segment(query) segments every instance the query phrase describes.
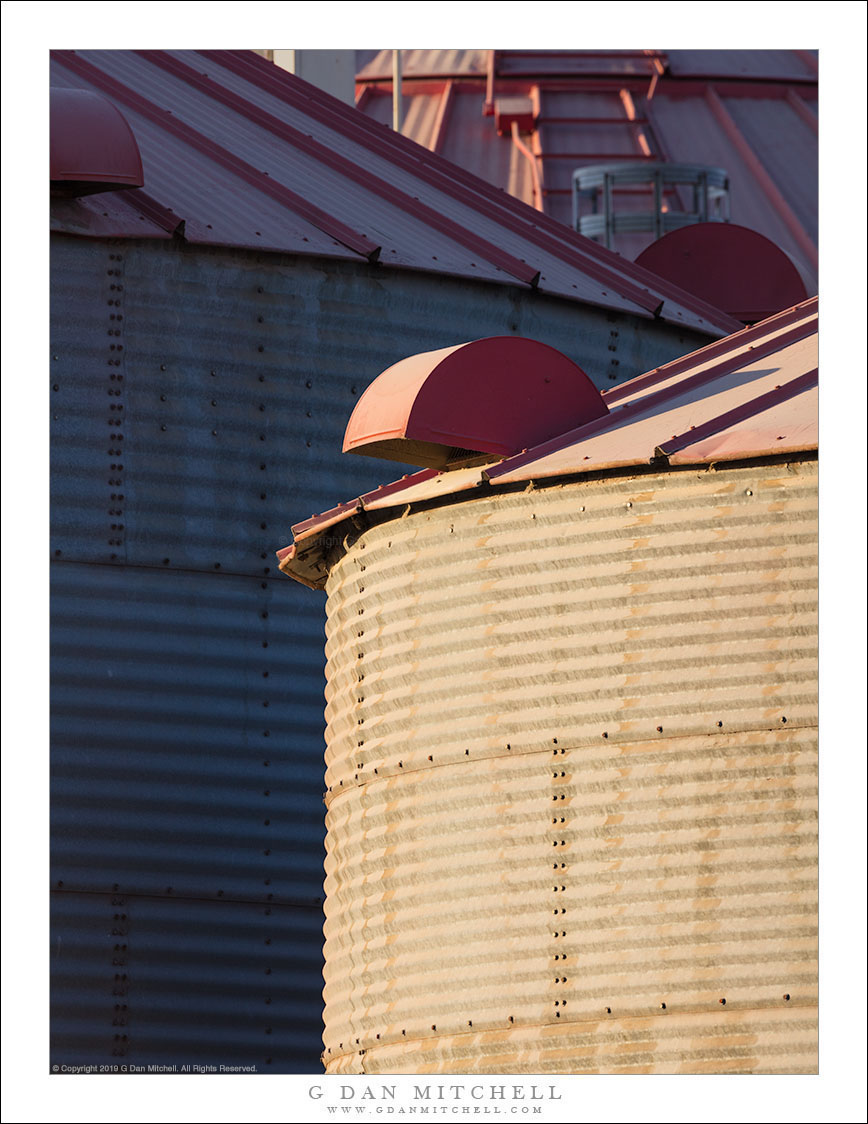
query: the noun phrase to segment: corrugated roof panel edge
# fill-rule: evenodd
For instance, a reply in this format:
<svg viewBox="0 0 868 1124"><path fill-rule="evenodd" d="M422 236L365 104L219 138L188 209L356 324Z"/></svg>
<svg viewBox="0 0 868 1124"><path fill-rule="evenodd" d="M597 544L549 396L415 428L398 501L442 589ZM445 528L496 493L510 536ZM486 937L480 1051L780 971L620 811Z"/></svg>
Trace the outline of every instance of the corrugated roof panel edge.
<svg viewBox="0 0 868 1124"><path fill-rule="evenodd" d="M201 55L255 85L298 106L323 125L351 138L353 142L403 167L453 198L503 224L511 232L545 250L566 263L586 271L638 306L638 310L668 319L664 308L667 300L698 317L712 329L730 333L738 323L724 313L584 237L438 155L370 119L363 114L251 52L203 50Z"/></svg>
<svg viewBox="0 0 868 1124"><path fill-rule="evenodd" d="M573 445L623 423L622 408L616 407L610 414L541 447L485 467L456 473L456 488L443 487L451 473L426 469L293 526L294 544L277 551L281 571L313 588L324 588L327 575L322 537L325 531L369 507L380 509L405 505L412 491L414 502L444 498L469 489L533 482L533 464L547 452ZM778 446L777 441L785 439L777 433L772 444L760 419L774 421L773 408L794 400L801 400L817 387L817 368L788 379L783 377L770 393L747 394L743 402L678 437L611 462L593 462L587 472L633 467L662 469L689 464L708 465L715 460L746 459L813 451L817 448L816 425L810 414L814 402L806 403L805 423L792 427L787 443ZM631 384L663 381L674 373L683 375L679 390L686 384L697 388L816 334L818 298L813 298L762 322L622 385L629 390ZM628 420L653 413L653 407L671 399L676 392L667 386L638 400L639 409L631 412ZM762 447L753 448L749 439L730 443L735 452L722 452L721 439L745 421L745 438L755 431ZM427 497L418 485L437 480ZM581 469L571 468L566 475L582 476ZM699 367L698 373L691 376L691 368ZM509 480L497 479L510 473Z"/></svg>

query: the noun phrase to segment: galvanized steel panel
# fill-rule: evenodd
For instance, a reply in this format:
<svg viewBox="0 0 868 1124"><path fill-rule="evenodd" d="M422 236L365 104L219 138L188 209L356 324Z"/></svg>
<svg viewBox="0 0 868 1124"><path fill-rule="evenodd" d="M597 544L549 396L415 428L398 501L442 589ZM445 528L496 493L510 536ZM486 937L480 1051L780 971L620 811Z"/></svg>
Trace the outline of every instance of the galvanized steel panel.
<svg viewBox="0 0 868 1124"><path fill-rule="evenodd" d="M52 777L53 879L80 890L105 891L116 885L126 892L319 902L322 882L322 782L320 756L322 716L318 684L322 645L321 606L301 588L272 597L274 583L237 576L63 563L52 566Z"/></svg>
<svg viewBox="0 0 868 1124"><path fill-rule="evenodd" d="M258 1073L317 1073L321 1025L321 912L317 909L251 903L234 900L212 901L121 893L95 894L68 892L65 888L52 893L52 1012L51 1063L56 1065L199 1066L255 1066Z"/></svg>
<svg viewBox="0 0 868 1124"><path fill-rule="evenodd" d="M328 577L327 699L326 1064L334 1072L794 1072L815 1070L816 942L816 467L803 464L591 480L420 508L357 531Z"/></svg>
<svg viewBox="0 0 868 1124"><path fill-rule="evenodd" d="M573 234L554 232L564 247L544 246L531 211L519 218L484 183L464 183L449 162L410 145L396 153L390 137L358 128L332 98L313 104L309 87L250 53L177 51L146 54L134 51L57 52L51 63L55 83L100 90L123 109L140 143L148 192L189 223L189 240L353 259L379 248L383 264L529 286L537 282L546 293L650 318L652 312L671 323L714 335L733 327L732 319L619 257L597 249L589 258ZM277 125L262 122L264 110ZM180 65L187 73L169 73Z"/></svg>
<svg viewBox="0 0 868 1124"><path fill-rule="evenodd" d="M119 505L114 497L121 487L117 465L123 463L123 441L115 442L115 435L123 433L115 424L123 415L113 407L123 403L117 376L123 372L122 352L118 352L123 312L123 265L113 243L97 244L70 239L52 240L52 287L50 329L51 420L50 424L52 552L56 556L98 556L107 560L115 550L114 510Z"/></svg>
<svg viewBox="0 0 868 1124"><path fill-rule="evenodd" d="M329 1066L328 1073L501 1074L676 1074L784 1074L817 1073L817 1007L787 1004L787 1010L756 1010L682 1014L654 1011L654 1017L618 1018L612 1016L569 1024L453 1035L373 1047L354 1059L349 1054Z"/></svg>
<svg viewBox="0 0 868 1124"><path fill-rule="evenodd" d="M608 378L613 353L628 376L695 346L698 337L506 288L342 263L159 243L84 240L54 236L51 358L53 623L53 884L78 895L120 892L140 903L150 897L170 906L182 894L221 908L231 899L258 905L313 902L322 895L322 618L320 602L303 589L272 592L274 542L286 538L299 494L316 510L379 484L383 468L370 460L336 457L346 421L365 383L405 355L509 331L545 340ZM92 965L105 948L102 921L56 928L56 939L76 952L61 965L58 1035L64 1055L84 1063L111 1062L111 1039L104 1036L102 975ZM321 934L316 927L300 932L291 955L297 974L316 980L299 991L311 1056L319 1049ZM199 931L214 991L225 998L224 1028L249 1002L220 949L220 910ZM195 1010L208 1008L205 985L184 1000L189 1054L220 1037ZM163 1062L171 1027L151 1020L136 1057ZM172 942L148 950L148 979L171 978Z"/></svg>
<svg viewBox="0 0 868 1124"><path fill-rule="evenodd" d="M638 319L608 315L523 293L418 274L374 272L363 266L200 249L192 253L176 244L105 243L58 238L55 244L52 337L53 550L66 558L261 574L270 567L273 542L288 539L292 495L303 495L313 511L329 508L345 495L373 489L383 480L383 468L362 458L337 457L347 420L362 390L381 370L410 354L509 331L550 343L587 369L599 386L608 386L705 341L660 324L652 332Z"/></svg>

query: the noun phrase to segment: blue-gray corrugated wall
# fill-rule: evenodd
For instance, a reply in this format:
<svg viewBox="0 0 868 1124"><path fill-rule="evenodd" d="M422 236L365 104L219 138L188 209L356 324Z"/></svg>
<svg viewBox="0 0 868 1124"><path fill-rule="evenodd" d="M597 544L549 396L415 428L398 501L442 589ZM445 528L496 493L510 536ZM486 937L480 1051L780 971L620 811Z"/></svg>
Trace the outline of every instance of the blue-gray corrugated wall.
<svg viewBox="0 0 868 1124"><path fill-rule="evenodd" d="M360 391L380 370L409 354L495 334L527 335L560 348L606 387L707 341L666 326L570 304L527 291L348 263L196 248L177 242L114 243L56 236L52 249L52 886L52 1064L256 1065L258 1072L320 1072L321 996L323 599L277 573L273 550L290 541L290 523L401 474L401 466L340 455L343 428Z"/></svg>

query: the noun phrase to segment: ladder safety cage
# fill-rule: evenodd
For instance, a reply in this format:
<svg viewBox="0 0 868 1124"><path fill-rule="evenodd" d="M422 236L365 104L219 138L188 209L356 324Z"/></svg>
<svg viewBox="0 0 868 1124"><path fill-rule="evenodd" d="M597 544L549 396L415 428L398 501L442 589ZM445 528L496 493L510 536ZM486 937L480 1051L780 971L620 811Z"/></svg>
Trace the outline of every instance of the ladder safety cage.
<svg viewBox="0 0 868 1124"><path fill-rule="evenodd" d="M638 162L585 166L574 170L572 178L572 216L574 229L588 237L603 241L607 249L613 249L613 237L618 233L653 232L656 239L671 231L691 224L730 220L728 175L724 169L700 165L642 161ZM619 188L634 188L646 184L654 207L649 210L616 211L615 198ZM690 210L671 210L667 198L674 190L680 200L685 197L684 188L693 190ZM582 203L590 205L590 210L583 210Z"/></svg>

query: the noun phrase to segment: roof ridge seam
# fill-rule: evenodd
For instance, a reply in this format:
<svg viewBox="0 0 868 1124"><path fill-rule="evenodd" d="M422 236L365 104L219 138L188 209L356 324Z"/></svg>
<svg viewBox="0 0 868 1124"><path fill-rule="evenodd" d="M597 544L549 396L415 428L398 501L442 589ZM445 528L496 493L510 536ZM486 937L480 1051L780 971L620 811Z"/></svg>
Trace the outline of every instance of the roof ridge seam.
<svg viewBox="0 0 868 1124"><path fill-rule="evenodd" d="M350 178L371 192L394 203L407 214L415 215L454 241L479 254L492 264L533 287L538 282L540 271L495 246L486 239L446 217L343 156L237 93L225 89L208 76L200 73L183 61L156 50L137 50L138 54L243 116L253 123L286 141L346 178Z"/></svg>
<svg viewBox="0 0 868 1124"><path fill-rule="evenodd" d="M650 282L658 293L709 321L716 328L729 332L738 323L720 310L633 263L621 258L541 212L531 209L514 197L389 129L382 128L364 114L334 99L335 105L325 105L321 90L311 87L318 100L297 88L301 80L284 72L258 55L237 51L206 50L200 53L278 97L275 87L296 106L301 98L307 103L303 108L330 128L349 136L355 142L407 167L411 162L417 172L423 170L438 181L435 185L458 201L477 208L481 202L502 213L488 215L524 238L545 238L539 245L567 264L582 268L597 280L608 284L620 295L652 313L660 307L660 298L643 287ZM363 120L350 120L350 114L358 114ZM477 196L472 202L467 198L468 193ZM516 230L517 223L526 229Z"/></svg>
<svg viewBox="0 0 868 1124"><path fill-rule="evenodd" d="M52 58L88 82L131 107L133 111L155 122L257 189L273 198L352 251L369 260L379 252L380 247L364 236L352 230L343 223L281 184L266 176L253 166L137 92L101 71L95 66L72 51L52 51Z"/></svg>
<svg viewBox="0 0 868 1124"><path fill-rule="evenodd" d="M627 421L634 421L657 409L662 405L684 393L686 386L699 387L739 369L747 357L742 353L734 353L724 357L715 365L675 384L650 393L637 401L633 410L633 403L628 403L606 417L592 421L514 457L509 458L485 473L488 479L494 479L550 454L573 445L606 427L604 423L617 419L623 411L627 411ZM755 361L812 335L812 330L805 330L805 325L799 325L784 336L769 341L765 347L758 347L749 358Z"/></svg>

